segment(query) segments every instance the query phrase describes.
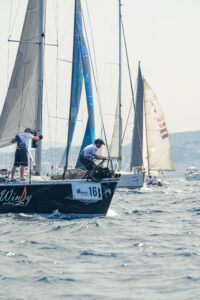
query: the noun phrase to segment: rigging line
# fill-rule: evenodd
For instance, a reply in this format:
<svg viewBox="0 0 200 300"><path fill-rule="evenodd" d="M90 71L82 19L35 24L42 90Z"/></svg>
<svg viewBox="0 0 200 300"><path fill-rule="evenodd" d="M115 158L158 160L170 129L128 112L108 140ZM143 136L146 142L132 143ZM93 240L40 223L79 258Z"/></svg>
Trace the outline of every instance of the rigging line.
<svg viewBox="0 0 200 300"><path fill-rule="evenodd" d="M68 63L72 64L72 61L67 60L58 58L57 60L60 61L68 62Z"/></svg>
<svg viewBox="0 0 200 300"><path fill-rule="evenodd" d="M130 117L130 114L133 103L133 101L131 101L128 115L125 127L122 138L122 142L123 144L126 132L128 126L128 122Z"/></svg>
<svg viewBox="0 0 200 300"><path fill-rule="evenodd" d="M13 30L15 26L16 21L18 13L21 9L20 10L20 6L22 2L23 1L19 2L18 3L18 7L17 5L16 13L14 19L13 25L10 31L10 37L12 34Z"/></svg>
<svg viewBox="0 0 200 300"><path fill-rule="evenodd" d="M10 57L10 44L8 43L7 59L7 89L9 85L9 73ZM8 38L10 37L11 23L12 16L13 0L11 0L10 10L9 17L9 23L8 34ZM8 156L7 147L5 147L6 153L6 168L8 168Z"/></svg>
<svg viewBox="0 0 200 300"><path fill-rule="evenodd" d="M51 164L52 166L53 164L53 153L52 146L51 131L51 126L49 114L49 104L48 91L47 87L46 76L44 76L44 80L46 92L46 100L47 112L48 120L49 134L50 148Z"/></svg>
<svg viewBox="0 0 200 300"><path fill-rule="evenodd" d="M131 109L133 104L133 100L131 98L131 101L129 111L127 118L127 119L124 131L122 139L122 143L123 143L125 136L128 125L128 122L130 117ZM135 91L136 87L135 85L134 91Z"/></svg>
<svg viewBox="0 0 200 300"><path fill-rule="evenodd" d="M50 149L51 165L53 164L53 154L52 145L51 130L51 126L49 118L49 103L48 99L49 99L48 95L47 82L46 76L44 71L45 69L45 60L44 58L43 63L43 72L44 84L46 92L46 99L47 111L48 121L49 133ZM44 23L44 32L46 32L46 13L47 9L46 8L47 4L45 0L45 7L44 12L45 10ZM43 40L44 45L45 45L45 41L46 35L44 35L44 42ZM43 57L45 58L44 53L43 52ZM45 53L45 48L44 46L44 50L43 50ZM44 93L43 95L43 100L44 98Z"/></svg>
<svg viewBox="0 0 200 300"><path fill-rule="evenodd" d="M58 50L59 50L57 46L56 57L56 119L55 130L55 134L56 138L55 139L55 143L57 143L58 137L57 133L58 125L57 119L58 115L58 59L59 55ZM56 43L58 44L59 37L58 34L58 0L56 2L56 9L54 6L54 12L56 27Z"/></svg>
<svg viewBox="0 0 200 300"><path fill-rule="evenodd" d="M8 46L7 61L7 88L9 84L9 67L10 51L10 45L8 42ZM10 36L11 20L12 16L12 12L13 0L11 0L10 12L9 17L9 22L8 35L8 39Z"/></svg>
<svg viewBox="0 0 200 300"><path fill-rule="evenodd" d="M89 54L91 61L92 70L95 86L99 107L101 119L103 131L105 138L106 146L108 154L109 157L110 155L110 153L108 145L106 133L103 119L101 105L100 100L100 96L98 87L98 83L96 82L95 71L93 66L93 62L92 58L89 44L88 37L86 29L85 19L83 13L82 7L80 4L81 8L81 9L83 21L86 37L87 44L88 46ZM92 36L92 31L91 34ZM112 161L111 164L112 166Z"/></svg>
<svg viewBox="0 0 200 300"><path fill-rule="evenodd" d="M98 74L97 65L96 54L95 47L94 43L93 34L91 23L91 20L88 7L88 3L87 0L86 1L86 5L88 17L89 22L89 26L91 34L92 44L94 56L94 59L95 69L97 81L98 91L99 93L99 83Z"/></svg>
<svg viewBox="0 0 200 300"><path fill-rule="evenodd" d="M8 42L18 43L23 44L21 43L26 43L31 44L38 45L41 43L37 42L32 42L28 40L28 41L17 40L9 39L8 38ZM56 44L48 43L43 43L44 46L53 46L57 47L60 45Z"/></svg>
<svg viewBox="0 0 200 300"><path fill-rule="evenodd" d="M140 148L140 152L141 156L142 164L144 164L142 154L142 147L141 138L139 130L139 124L136 110L134 98L134 94L132 80L130 67L128 53L127 49L127 45L125 35L123 20L122 21L122 29L124 41L125 48L127 61L129 74L130 83L132 96L133 105L135 114L136 121L137 127L138 136L139 140Z"/></svg>

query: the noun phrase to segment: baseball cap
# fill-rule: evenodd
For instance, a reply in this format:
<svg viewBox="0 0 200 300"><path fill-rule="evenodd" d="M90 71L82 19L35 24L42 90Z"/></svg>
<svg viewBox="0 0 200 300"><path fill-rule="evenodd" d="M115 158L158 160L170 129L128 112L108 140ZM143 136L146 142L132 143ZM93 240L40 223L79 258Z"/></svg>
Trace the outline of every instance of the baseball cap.
<svg viewBox="0 0 200 300"><path fill-rule="evenodd" d="M97 143L100 144L105 145L104 141L101 139L97 139L94 141L96 145Z"/></svg>
<svg viewBox="0 0 200 300"><path fill-rule="evenodd" d="M31 128L27 128L26 127L25 132L30 131L28 132L33 133L33 130Z"/></svg>

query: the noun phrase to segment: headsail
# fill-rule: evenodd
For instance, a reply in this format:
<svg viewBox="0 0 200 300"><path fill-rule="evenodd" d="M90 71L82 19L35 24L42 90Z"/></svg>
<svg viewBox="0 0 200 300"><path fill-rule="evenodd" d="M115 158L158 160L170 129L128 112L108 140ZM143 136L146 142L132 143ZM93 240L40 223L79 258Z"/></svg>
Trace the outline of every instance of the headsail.
<svg viewBox="0 0 200 300"><path fill-rule="evenodd" d="M10 82L0 119L0 147L2 147L17 134L23 132L26 127L29 127L33 129L37 129L37 116L38 70L38 43L39 27L38 23L39 13L39 0L29 0L26 12L24 23L20 40L16 59Z"/></svg>
<svg viewBox="0 0 200 300"><path fill-rule="evenodd" d="M79 109L81 95L83 82L83 76L84 78L85 86L87 102L88 112L88 120L86 128L85 135L83 139L82 148L86 146L90 140L93 143L95 134L94 115L93 95L92 90L91 76L89 56L83 33L82 24L82 17L80 0L76 0L75 3L74 33L73 60L72 78L71 89L70 110L69 115L68 134L68 138L67 147L65 153L65 163L64 163L63 158L61 164L63 164L65 164L65 172L68 166L68 159L72 141Z"/></svg>
<svg viewBox="0 0 200 300"><path fill-rule="evenodd" d="M85 87L87 103L88 115L88 120L86 128L85 135L83 139L83 143L81 149L81 150L90 143L94 143L95 133L95 128L94 111L93 96L92 83L90 65L90 60L89 55L85 41L83 34L81 30L80 38L81 56L82 58L83 72Z"/></svg>
<svg viewBox="0 0 200 300"><path fill-rule="evenodd" d="M146 127L147 144L148 162L148 167L149 171L154 170L174 170L172 159L170 143L169 139L168 132L165 120L164 115L159 104L156 96L148 84L146 80L143 80L144 84L144 103L145 107Z"/></svg>
<svg viewBox="0 0 200 300"><path fill-rule="evenodd" d="M138 71L137 85L136 96L135 115L134 122L134 126L132 142L132 150L130 166L130 171L134 167L142 166L143 164L143 150L142 152L143 146L143 97L144 91L142 75L140 66L139 62Z"/></svg>
<svg viewBox="0 0 200 300"><path fill-rule="evenodd" d="M122 120L120 119L119 112L119 102L117 102L117 104L115 116L115 120L113 132L111 143L110 150L110 156L119 160L122 159L119 156L119 149L121 146L120 144L119 146L120 140L119 135L119 131L121 127L119 129L120 123L121 122L122 124Z"/></svg>

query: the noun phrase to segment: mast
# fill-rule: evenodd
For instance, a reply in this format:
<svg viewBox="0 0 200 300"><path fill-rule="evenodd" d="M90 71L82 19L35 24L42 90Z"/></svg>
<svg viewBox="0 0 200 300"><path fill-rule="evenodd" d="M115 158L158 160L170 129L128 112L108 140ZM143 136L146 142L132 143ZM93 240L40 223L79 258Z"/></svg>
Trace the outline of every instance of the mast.
<svg viewBox="0 0 200 300"><path fill-rule="evenodd" d="M37 122L37 134L38 136L42 134L42 113L43 83L43 49L44 29L44 0L40 0L39 3L39 31L38 52L38 101ZM36 150L35 156L36 164L36 175L40 175L41 173L41 168L42 148L42 143L41 139Z"/></svg>
<svg viewBox="0 0 200 300"><path fill-rule="evenodd" d="M121 66L122 58L122 53L121 36L122 22L121 17L122 19L121 13L121 9L122 3L121 5L121 0L119 0L119 143L118 156L119 162L118 160L119 166L120 171L121 169L121 162L122 138L122 126L121 109L121 101L122 87L121 82L122 84L122 70Z"/></svg>

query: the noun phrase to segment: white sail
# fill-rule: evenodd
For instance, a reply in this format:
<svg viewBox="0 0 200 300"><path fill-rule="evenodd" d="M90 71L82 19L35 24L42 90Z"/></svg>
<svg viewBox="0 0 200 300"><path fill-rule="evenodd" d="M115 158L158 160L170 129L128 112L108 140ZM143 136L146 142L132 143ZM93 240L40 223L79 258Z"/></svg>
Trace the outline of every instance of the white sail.
<svg viewBox="0 0 200 300"><path fill-rule="evenodd" d="M119 102L117 102L117 106L115 116L115 120L113 132L111 144L110 149L110 157L113 157L117 159L120 159L119 154L119 150L121 146L120 144L119 146L120 141L119 134L119 128L120 122L118 122L122 120L119 120Z"/></svg>
<svg viewBox="0 0 200 300"><path fill-rule="evenodd" d="M148 163L148 167L149 171L152 170L174 170L172 159L170 143L169 139L168 132L165 120L164 115L159 104L156 96L146 81L144 79L144 97L145 113L146 127L147 147Z"/></svg>
<svg viewBox="0 0 200 300"><path fill-rule="evenodd" d="M38 23L39 13L39 0L29 0L26 12L24 23L20 40L16 59L14 67L9 86L0 119L0 147L4 147L7 141L11 140L17 134L23 132L26 126L36 130L37 111L38 71L38 41L39 27Z"/></svg>

